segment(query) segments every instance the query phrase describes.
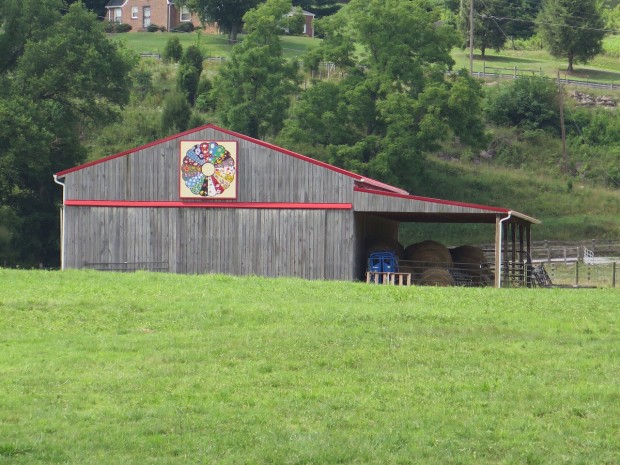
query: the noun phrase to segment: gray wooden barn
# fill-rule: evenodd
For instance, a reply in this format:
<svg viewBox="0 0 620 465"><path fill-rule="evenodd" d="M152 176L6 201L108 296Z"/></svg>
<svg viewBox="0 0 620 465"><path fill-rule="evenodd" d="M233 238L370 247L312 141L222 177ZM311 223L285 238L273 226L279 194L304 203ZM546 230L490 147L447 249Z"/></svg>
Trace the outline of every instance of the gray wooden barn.
<svg viewBox="0 0 620 465"><path fill-rule="evenodd" d="M402 190L264 142L212 125L206 125L124 152L57 173L54 177L64 190L61 220L61 268L93 268L105 270L156 269L177 273L221 273L237 275L291 276L309 279L357 280L363 278L367 259L367 245L375 239L397 239L399 222L428 222L491 223L496 225L495 264L516 262L531 246L530 226L538 220L508 209L413 196ZM497 272L496 286L501 286L501 276Z"/></svg>

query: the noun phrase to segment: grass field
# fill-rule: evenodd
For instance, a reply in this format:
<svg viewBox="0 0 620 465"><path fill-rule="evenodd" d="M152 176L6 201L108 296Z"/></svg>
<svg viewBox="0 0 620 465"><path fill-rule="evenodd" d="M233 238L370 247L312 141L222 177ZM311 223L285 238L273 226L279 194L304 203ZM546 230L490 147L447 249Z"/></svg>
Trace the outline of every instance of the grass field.
<svg viewBox="0 0 620 465"><path fill-rule="evenodd" d="M0 464L402 464L617 464L620 456L620 319L618 290L573 290L394 288L353 283L134 273L0 271Z"/></svg>
<svg viewBox="0 0 620 465"><path fill-rule="evenodd" d="M108 34L109 39L123 42L129 49L139 53L144 52L162 54L168 40L172 37L178 37L184 49L190 45L198 45L206 57L229 57L232 47L229 43L226 35L222 34L190 33L146 32L138 33ZM298 36L282 36L282 46L285 57L290 58L300 57L308 48L319 44L321 40ZM242 33L238 40L244 39Z"/></svg>

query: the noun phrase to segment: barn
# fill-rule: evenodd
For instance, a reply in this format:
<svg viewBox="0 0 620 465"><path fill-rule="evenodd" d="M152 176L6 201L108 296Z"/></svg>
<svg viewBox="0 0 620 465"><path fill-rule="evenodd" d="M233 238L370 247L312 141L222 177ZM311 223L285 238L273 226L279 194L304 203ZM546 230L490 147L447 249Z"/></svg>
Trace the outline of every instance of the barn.
<svg viewBox="0 0 620 465"><path fill-rule="evenodd" d="M59 172L53 178L64 189L61 215L61 268L92 268L102 270L147 269L189 274L222 273L235 275L288 276L309 279L356 280L364 278L370 242L384 239L397 240L400 222L463 223L488 223L495 226L495 266L507 272L526 256L531 244L530 226L538 220L509 209L421 197L409 194L403 190L223 128L208 124L143 146ZM495 285L501 286L502 275L496 272Z"/></svg>

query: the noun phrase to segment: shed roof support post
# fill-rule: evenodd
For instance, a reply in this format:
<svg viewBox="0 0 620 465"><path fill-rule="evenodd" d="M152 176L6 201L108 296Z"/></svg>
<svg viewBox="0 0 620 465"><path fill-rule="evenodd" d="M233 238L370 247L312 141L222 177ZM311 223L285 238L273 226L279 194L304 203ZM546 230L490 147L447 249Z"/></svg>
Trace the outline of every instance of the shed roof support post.
<svg viewBox="0 0 620 465"><path fill-rule="evenodd" d="M495 245L495 277L494 288L501 288L501 250L502 224L500 220L500 215L496 215L496 222Z"/></svg>

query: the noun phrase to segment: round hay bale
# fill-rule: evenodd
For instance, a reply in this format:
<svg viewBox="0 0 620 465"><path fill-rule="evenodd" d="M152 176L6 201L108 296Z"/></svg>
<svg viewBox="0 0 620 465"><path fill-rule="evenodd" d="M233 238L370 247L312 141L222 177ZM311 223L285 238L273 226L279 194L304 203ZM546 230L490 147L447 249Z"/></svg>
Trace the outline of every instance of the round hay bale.
<svg viewBox="0 0 620 465"><path fill-rule="evenodd" d="M397 240L391 239L377 239L372 241L367 248L367 255L370 255L370 253L387 251L395 253L398 259L404 258L404 248Z"/></svg>
<svg viewBox="0 0 620 465"><path fill-rule="evenodd" d="M442 244L436 241L429 240L410 245L405 250L405 257L407 261L412 262L411 265L417 268L448 268L452 263L452 259L449 250Z"/></svg>
<svg viewBox="0 0 620 465"><path fill-rule="evenodd" d="M443 286L441 287L453 286L456 284L453 278L450 273L447 269L437 268L428 268L422 272L417 280L416 279L416 284L422 285L433 286Z"/></svg>
<svg viewBox="0 0 620 465"><path fill-rule="evenodd" d="M484 285L490 285L494 283L494 275L490 268L484 253L481 248L468 245L464 245L449 250L453 261L453 267L457 270L467 275L471 280L473 284Z"/></svg>

